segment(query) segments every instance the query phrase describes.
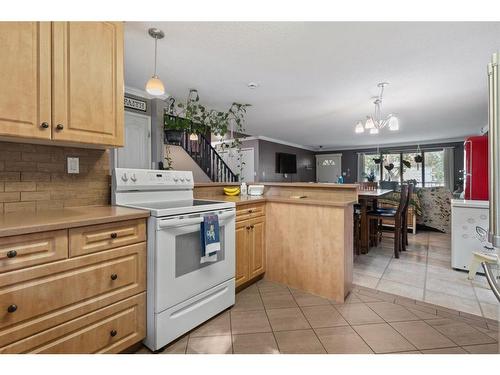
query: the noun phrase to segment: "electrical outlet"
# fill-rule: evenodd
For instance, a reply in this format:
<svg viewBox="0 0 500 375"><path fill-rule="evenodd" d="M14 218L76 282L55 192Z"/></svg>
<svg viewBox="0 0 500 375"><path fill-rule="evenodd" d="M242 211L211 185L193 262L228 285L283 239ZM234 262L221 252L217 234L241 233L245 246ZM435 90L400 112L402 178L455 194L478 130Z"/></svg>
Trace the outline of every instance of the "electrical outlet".
<svg viewBox="0 0 500 375"><path fill-rule="evenodd" d="M78 174L79 172L79 158L77 157L68 157L67 160L67 170L68 174Z"/></svg>

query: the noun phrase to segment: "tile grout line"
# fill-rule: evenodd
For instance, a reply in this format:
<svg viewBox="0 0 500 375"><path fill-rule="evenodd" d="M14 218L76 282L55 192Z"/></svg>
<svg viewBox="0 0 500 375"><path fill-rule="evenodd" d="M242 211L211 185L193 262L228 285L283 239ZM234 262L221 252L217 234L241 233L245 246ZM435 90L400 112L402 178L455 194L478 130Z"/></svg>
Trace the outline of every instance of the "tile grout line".
<svg viewBox="0 0 500 375"><path fill-rule="evenodd" d="M277 339L274 331L270 322L269 317L267 313L266 307L263 300L261 291L258 285L256 285L259 293L259 296L261 299L264 310L265 315L269 325L274 339L279 352L279 354L285 354L281 352L281 349ZM288 286L287 289L289 290Z"/></svg>
<svg viewBox="0 0 500 375"><path fill-rule="evenodd" d="M330 354L319 337L309 321L303 311L301 306L297 303L297 301L294 296L289 287L288 288L290 293L292 297L292 298L297 305L299 309L299 310L310 327L314 334L325 351L326 354Z"/></svg>

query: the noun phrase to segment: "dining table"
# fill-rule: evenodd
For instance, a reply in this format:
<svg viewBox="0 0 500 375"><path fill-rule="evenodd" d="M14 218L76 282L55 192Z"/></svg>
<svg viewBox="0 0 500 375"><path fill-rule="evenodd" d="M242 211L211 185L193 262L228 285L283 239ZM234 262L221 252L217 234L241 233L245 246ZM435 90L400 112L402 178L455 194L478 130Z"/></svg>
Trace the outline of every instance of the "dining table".
<svg viewBox="0 0 500 375"><path fill-rule="evenodd" d="M377 200L393 192L393 189L375 189L373 190L358 190L358 202L361 208L360 211L360 224L361 228L360 233L360 250L362 254L368 253L370 246L370 227L368 217L368 207L371 206L374 210L377 206Z"/></svg>

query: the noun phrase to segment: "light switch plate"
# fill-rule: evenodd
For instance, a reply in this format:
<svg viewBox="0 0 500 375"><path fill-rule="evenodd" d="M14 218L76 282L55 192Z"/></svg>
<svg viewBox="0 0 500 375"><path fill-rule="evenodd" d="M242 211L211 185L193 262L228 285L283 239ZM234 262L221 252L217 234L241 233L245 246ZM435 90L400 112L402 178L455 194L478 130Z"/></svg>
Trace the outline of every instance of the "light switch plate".
<svg viewBox="0 0 500 375"><path fill-rule="evenodd" d="M77 157L68 157L67 160L67 168L68 174L78 174L79 172L79 158Z"/></svg>

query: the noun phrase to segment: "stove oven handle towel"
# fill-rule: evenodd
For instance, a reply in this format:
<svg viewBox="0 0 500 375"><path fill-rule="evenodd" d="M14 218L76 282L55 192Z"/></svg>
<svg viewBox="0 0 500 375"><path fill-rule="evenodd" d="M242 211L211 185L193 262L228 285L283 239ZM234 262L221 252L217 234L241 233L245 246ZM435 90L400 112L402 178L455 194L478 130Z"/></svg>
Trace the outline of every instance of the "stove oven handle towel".
<svg viewBox="0 0 500 375"><path fill-rule="evenodd" d="M219 233L220 235L219 226L219 219L217 215L207 215L203 217L203 220L200 224L201 248L201 254L200 263L211 262L217 261L217 252L221 250L220 242Z"/></svg>
<svg viewBox="0 0 500 375"><path fill-rule="evenodd" d="M161 220L158 224L158 229L163 229L168 228L179 227L189 225L198 224L203 222L204 218L203 216L200 216L192 218L177 218L165 219ZM219 220L224 220L231 217L234 217L235 215L234 211L230 212L225 212L218 215Z"/></svg>

